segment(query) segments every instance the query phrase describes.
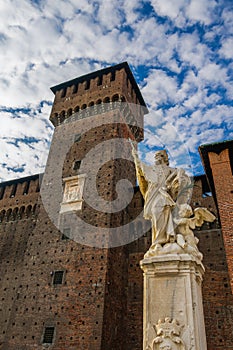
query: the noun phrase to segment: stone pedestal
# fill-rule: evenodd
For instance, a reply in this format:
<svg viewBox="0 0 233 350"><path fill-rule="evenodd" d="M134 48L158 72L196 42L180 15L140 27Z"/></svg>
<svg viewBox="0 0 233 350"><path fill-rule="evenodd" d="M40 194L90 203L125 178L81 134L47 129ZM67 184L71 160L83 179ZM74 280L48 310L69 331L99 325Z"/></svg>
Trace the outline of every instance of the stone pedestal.
<svg viewBox="0 0 233 350"><path fill-rule="evenodd" d="M143 350L207 350L202 300L202 292L201 287L204 268L200 260L188 254L166 254L168 255L157 256L146 258L141 261L141 267L144 272L144 301Z"/></svg>

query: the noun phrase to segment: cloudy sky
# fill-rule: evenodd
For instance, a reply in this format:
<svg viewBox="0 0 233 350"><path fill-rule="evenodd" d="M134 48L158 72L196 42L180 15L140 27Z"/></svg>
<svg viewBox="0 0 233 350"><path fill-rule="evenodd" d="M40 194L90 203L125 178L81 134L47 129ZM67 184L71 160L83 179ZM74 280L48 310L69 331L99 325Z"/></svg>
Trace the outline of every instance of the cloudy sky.
<svg viewBox="0 0 233 350"><path fill-rule="evenodd" d="M50 87L62 82L110 65L128 61L138 83L150 111L145 120L145 140L140 149L142 158L149 162L156 147L163 145L168 148L173 164L188 167L197 175L203 172L197 149L200 144L216 142L232 138L233 94L233 0L95 0L0 0L0 116L1 120L0 137L0 181L43 172L53 131L52 125L48 120L53 99Z"/></svg>

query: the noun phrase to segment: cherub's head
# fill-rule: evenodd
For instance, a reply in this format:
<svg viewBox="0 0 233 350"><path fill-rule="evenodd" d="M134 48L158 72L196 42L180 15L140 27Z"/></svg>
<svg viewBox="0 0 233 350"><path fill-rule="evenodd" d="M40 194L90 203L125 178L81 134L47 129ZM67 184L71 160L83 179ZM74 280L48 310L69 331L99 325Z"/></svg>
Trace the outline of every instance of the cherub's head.
<svg viewBox="0 0 233 350"><path fill-rule="evenodd" d="M193 211L190 205L186 204L181 204L179 207L179 216L183 218L189 218L193 213Z"/></svg>

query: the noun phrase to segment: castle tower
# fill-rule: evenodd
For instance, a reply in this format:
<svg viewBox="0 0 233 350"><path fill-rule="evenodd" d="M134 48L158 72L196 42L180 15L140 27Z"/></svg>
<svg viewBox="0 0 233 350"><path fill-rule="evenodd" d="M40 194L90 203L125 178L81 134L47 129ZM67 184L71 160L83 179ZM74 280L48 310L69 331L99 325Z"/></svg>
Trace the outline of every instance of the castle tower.
<svg viewBox="0 0 233 350"><path fill-rule="evenodd" d="M142 124L143 115L146 111L145 104L127 63L123 63L116 66L98 71L53 87L55 98L50 118L55 127L54 134L37 204L40 209L35 223L26 242L17 284L17 294L13 295L11 306L7 303L5 332L1 339L2 349L43 349L51 346L55 349L67 349L71 350L82 349L127 349L126 340L124 335L127 283L127 264L128 254L126 245L131 239L124 241L121 228L125 224L129 224L132 220L129 207L111 208L111 202L117 199L118 193L117 184L119 180L127 178L131 183L131 195L136 182L134 165L130 158L131 147L127 139L139 141L143 138ZM103 212L96 202L94 208L88 199L87 193L94 175L95 186L100 201L110 203ZM128 197L128 187L123 187L123 203ZM87 157L94 148L93 156ZM97 170L93 176L92 169Z"/></svg>

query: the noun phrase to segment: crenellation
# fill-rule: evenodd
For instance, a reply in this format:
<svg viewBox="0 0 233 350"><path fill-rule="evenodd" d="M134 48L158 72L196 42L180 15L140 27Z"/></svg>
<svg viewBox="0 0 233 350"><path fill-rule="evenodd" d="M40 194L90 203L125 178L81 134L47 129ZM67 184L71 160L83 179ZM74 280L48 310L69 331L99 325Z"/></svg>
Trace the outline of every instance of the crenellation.
<svg viewBox="0 0 233 350"><path fill-rule="evenodd" d="M73 86L70 86L66 88L66 95L63 97L66 97L66 101L68 99L69 100L73 93Z"/></svg>
<svg viewBox="0 0 233 350"><path fill-rule="evenodd" d="M76 94L78 91L78 84L73 84L71 87L71 92L72 94Z"/></svg>
<svg viewBox="0 0 233 350"><path fill-rule="evenodd" d="M87 77L86 80L84 76L78 83L78 89L74 95L73 90L77 84L71 83L71 85L66 87L66 98L62 98L56 93L50 119L55 126L59 125L72 114L67 112L70 108L74 109L78 106L82 110L87 107L102 103L109 103L119 101L123 102L126 101L133 103L139 103L138 93L134 90L126 72L125 68L121 68L105 73L104 69L102 74L96 77L91 78ZM130 93L128 93L127 82L129 79L129 83ZM86 116L90 116L88 112Z"/></svg>
<svg viewBox="0 0 233 350"><path fill-rule="evenodd" d="M79 95L82 95L86 93L86 81L81 82L79 83L78 92Z"/></svg>

